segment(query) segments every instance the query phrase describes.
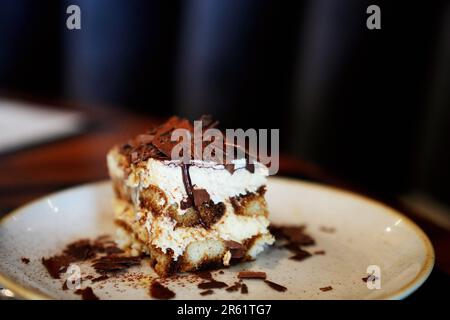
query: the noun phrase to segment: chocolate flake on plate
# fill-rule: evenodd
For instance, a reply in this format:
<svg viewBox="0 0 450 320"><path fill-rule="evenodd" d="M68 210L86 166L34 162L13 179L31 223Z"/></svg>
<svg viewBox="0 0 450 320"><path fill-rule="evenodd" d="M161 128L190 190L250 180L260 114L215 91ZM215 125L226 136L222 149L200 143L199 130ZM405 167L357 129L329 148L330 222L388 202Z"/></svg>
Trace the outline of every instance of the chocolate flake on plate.
<svg viewBox="0 0 450 320"><path fill-rule="evenodd" d="M303 228L291 227L285 227L283 231L284 234L288 239L291 243L295 243L304 246L310 245L314 245L315 243L314 239L310 236L309 235L304 233L304 226Z"/></svg>
<svg viewBox="0 0 450 320"><path fill-rule="evenodd" d="M200 295L204 296L206 295L210 295L214 293L214 291L210 289L200 292Z"/></svg>
<svg viewBox="0 0 450 320"><path fill-rule="evenodd" d="M294 253L297 253L303 251L300 246L301 245L299 245L295 243L288 243L284 245L283 246L283 247Z"/></svg>
<svg viewBox="0 0 450 320"><path fill-rule="evenodd" d="M70 264L74 262L83 261L94 258L96 257L98 253L111 252L111 251L118 252L114 245L109 241L105 241L106 237L102 236L91 242L90 240L82 239L68 244L61 254L47 258L43 257L41 260L52 278L59 279L61 273L65 272ZM104 244L108 244L107 248Z"/></svg>
<svg viewBox="0 0 450 320"><path fill-rule="evenodd" d="M238 278L243 279L266 279L266 274L265 272L251 271L242 271L238 273Z"/></svg>
<svg viewBox="0 0 450 320"><path fill-rule="evenodd" d="M302 225L303 226L275 226L271 225L269 228L271 232L278 240L285 239L289 241L289 243L295 244L303 246L314 245L316 241L310 236L304 232L306 227Z"/></svg>
<svg viewBox="0 0 450 320"><path fill-rule="evenodd" d="M289 259L299 261L301 261L309 257L311 257L311 254L308 252L304 250L300 249L295 255L290 257Z"/></svg>
<svg viewBox="0 0 450 320"><path fill-rule="evenodd" d="M330 290L334 289L330 286L325 287L319 288L322 292L332 291Z"/></svg>
<svg viewBox="0 0 450 320"><path fill-rule="evenodd" d="M315 253L313 254L318 255L325 255L325 251L323 250L317 250L313 252Z"/></svg>
<svg viewBox="0 0 450 320"><path fill-rule="evenodd" d="M205 282L198 284L198 288L201 289L218 289L227 287L229 286L225 283L220 281L212 280L213 281Z"/></svg>
<svg viewBox="0 0 450 320"><path fill-rule="evenodd" d="M198 272L193 273L197 276L202 279L207 280L213 280L213 277L210 271L196 271Z"/></svg>
<svg viewBox="0 0 450 320"><path fill-rule="evenodd" d="M265 283L270 287L275 290L279 292L284 292L288 289L287 288L283 286L268 280L264 280Z"/></svg>
<svg viewBox="0 0 450 320"><path fill-rule="evenodd" d="M31 260L25 257L22 257L21 260L24 264L29 264L30 261Z"/></svg>
<svg viewBox="0 0 450 320"><path fill-rule="evenodd" d="M91 287L87 287L84 289L79 289L75 291L75 294L80 295L81 295L83 301L84 300L98 300L100 299L96 296Z"/></svg>
<svg viewBox="0 0 450 320"><path fill-rule="evenodd" d="M110 256L105 256L94 260L94 264L92 265L98 273L115 272L125 270L133 266L141 265L141 257L132 257Z"/></svg>
<svg viewBox="0 0 450 320"><path fill-rule="evenodd" d="M71 261L70 257L63 255L58 255L60 256L55 256L48 258L42 258L42 262L51 276L51 277L55 279L59 279L60 277L60 273L66 272L69 265L72 261Z"/></svg>
<svg viewBox="0 0 450 320"><path fill-rule="evenodd" d="M124 251L116 246L108 246L104 248L104 252L108 255L119 254L124 253Z"/></svg>
<svg viewBox="0 0 450 320"><path fill-rule="evenodd" d="M368 274L367 276L362 278L362 281L368 283L366 282L371 281L373 282L379 278L377 277L373 274Z"/></svg>
<svg viewBox="0 0 450 320"><path fill-rule="evenodd" d="M239 282L235 282L231 287L230 285L227 289L226 287L226 291L231 292L237 291L241 288L242 284Z"/></svg>
<svg viewBox="0 0 450 320"><path fill-rule="evenodd" d="M165 299L163 300L171 299L175 297L175 293L168 288L164 286L160 283L158 281L154 280L151 284L150 289L150 293L151 297L158 299Z"/></svg>
<svg viewBox="0 0 450 320"><path fill-rule="evenodd" d="M71 257L74 261L83 261L94 257L96 253L97 249L92 245L90 241L86 239L83 239L69 244L63 252L63 254L64 254Z"/></svg>
<svg viewBox="0 0 450 320"><path fill-rule="evenodd" d="M241 290L241 294L248 294L248 288L246 284L242 283Z"/></svg>

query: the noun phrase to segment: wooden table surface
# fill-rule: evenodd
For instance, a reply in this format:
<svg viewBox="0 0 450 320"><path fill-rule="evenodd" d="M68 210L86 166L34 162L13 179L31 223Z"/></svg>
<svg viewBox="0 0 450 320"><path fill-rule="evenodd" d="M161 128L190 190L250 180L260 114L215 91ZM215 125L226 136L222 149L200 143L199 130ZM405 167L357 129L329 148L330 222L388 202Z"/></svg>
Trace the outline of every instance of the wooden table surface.
<svg viewBox="0 0 450 320"><path fill-rule="evenodd" d="M85 112L92 123L82 134L31 147L0 155L0 216L29 201L42 196L48 193L76 185L108 178L106 166L105 156L109 148L117 142L124 141L129 137L142 131L163 120L158 118L96 108ZM430 238L435 248L437 269L432 274L438 273L435 285L441 285L442 281L450 283L450 233L431 222L415 215L411 208L406 208L393 199L378 199L400 210L421 226ZM279 175L298 177L342 187L367 194L365 190L353 186L345 181L334 176L316 165L285 155L281 155ZM442 289L432 285L423 293L419 290L420 296L428 297Z"/></svg>

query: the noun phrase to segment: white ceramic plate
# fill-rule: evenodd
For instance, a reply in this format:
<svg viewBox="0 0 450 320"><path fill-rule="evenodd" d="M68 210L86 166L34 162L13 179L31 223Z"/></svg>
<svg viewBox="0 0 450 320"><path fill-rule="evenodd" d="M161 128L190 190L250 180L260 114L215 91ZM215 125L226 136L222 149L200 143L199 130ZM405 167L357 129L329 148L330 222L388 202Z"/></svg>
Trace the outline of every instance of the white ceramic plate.
<svg viewBox="0 0 450 320"><path fill-rule="evenodd" d="M274 248L265 251L257 260L226 269L224 274L214 273L216 279L231 284L236 280L236 272L244 269L265 271L269 279L288 288L287 292L276 292L259 280L246 280L249 291L248 295L216 289L213 295L201 296L196 286L198 282L186 280L167 284L176 292L176 298L185 299L397 299L404 298L415 290L426 280L432 269L434 261L433 249L426 235L410 220L392 209L370 199L341 190L317 184L282 178L269 178L267 197L271 221L276 224L306 224L308 232L316 239L317 246L306 248L310 251L325 250L325 255L317 255L300 262L288 259L291 254L287 251ZM0 283L20 297L33 298L80 299L71 291L61 291L62 280L51 279L41 262L41 257L54 255L70 242L82 238L91 238L106 234L114 234L113 218L110 203L112 192L109 181L80 186L47 196L22 207L3 219L0 225ZM128 271L135 275L144 274L149 276L132 282L113 279L93 284L89 281L83 282L83 286L91 286L101 299L148 299L148 278L155 275L145 262L141 267L135 267ZM370 265L380 270L380 289L369 289L363 279ZM80 265L84 275L92 272L89 265ZM324 232L322 227L335 228L335 233ZM332 286L332 291L322 292L319 288ZM30 258L30 263L26 264L21 261L22 257Z"/></svg>

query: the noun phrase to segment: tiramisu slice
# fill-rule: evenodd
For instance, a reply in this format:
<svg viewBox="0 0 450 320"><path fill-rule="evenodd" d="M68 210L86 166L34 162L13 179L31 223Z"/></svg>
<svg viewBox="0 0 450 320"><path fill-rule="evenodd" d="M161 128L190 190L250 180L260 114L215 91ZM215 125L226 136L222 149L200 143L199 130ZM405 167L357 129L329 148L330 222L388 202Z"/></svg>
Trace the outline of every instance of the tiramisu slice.
<svg viewBox="0 0 450 320"><path fill-rule="evenodd" d="M274 243L274 237L268 232L269 221L264 195L268 168L259 162L250 162L247 156L228 163L222 163L193 159L188 162L172 159L170 152L175 144L169 141L174 129L183 128L193 132L192 124L184 119L172 117L169 121L157 128L131 139L128 143L112 148L107 155L107 162L115 193L114 206L118 245L123 249L130 250L132 255L148 254L157 273L162 276L177 272L192 271L209 267L227 266L236 262L253 259L263 250L265 245ZM204 118L204 128L211 128L215 124L208 118Z"/></svg>

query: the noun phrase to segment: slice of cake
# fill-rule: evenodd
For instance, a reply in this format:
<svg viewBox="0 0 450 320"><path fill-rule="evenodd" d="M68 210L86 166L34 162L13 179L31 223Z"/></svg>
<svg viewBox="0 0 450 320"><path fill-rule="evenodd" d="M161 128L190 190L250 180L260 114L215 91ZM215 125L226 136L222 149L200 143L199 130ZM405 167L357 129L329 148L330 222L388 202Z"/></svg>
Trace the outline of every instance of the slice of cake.
<svg viewBox="0 0 450 320"><path fill-rule="evenodd" d="M115 193L114 206L118 245L133 255L148 254L155 271L162 276L177 272L191 271L211 267L227 266L236 262L254 259L263 250L265 245L274 243L274 239L268 230L269 223L268 213L264 197L268 168L257 161L251 163L248 157L236 159L229 163L223 163L193 159L188 162L172 159L170 152L175 144L170 142L170 135L175 129L182 128L193 131L193 127L187 120L173 117L163 125L144 134L139 135L123 145L112 147L107 156L107 163ZM206 128L215 125L208 119Z"/></svg>

